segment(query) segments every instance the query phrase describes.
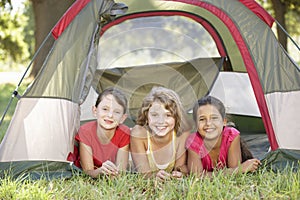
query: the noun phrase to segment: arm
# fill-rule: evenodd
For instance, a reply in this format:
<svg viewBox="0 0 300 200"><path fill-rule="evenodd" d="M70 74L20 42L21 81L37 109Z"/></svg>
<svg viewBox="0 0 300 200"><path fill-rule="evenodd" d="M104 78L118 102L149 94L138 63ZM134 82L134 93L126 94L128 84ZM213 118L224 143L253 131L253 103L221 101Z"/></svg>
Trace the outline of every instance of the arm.
<svg viewBox="0 0 300 200"><path fill-rule="evenodd" d="M95 169L93 159L93 155L91 147L81 142L79 144L80 159L82 168L84 172L94 178L97 178L101 174L116 175L117 173L117 167L110 161L108 161L104 162L100 168Z"/></svg>
<svg viewBox="0 0 300 200"><path fill-rule="evenodd" d="M147 140L147 136L146 129L138 125L136 125L132 130L131 132L130 145L132 159L134 164L137 171L138 172L145 174L148 176L150 176L149 171L150 173L150 167L148 161L147 154L146 156Z"/></svg>
<svg viewBox="0 0 300 200"><path fill-rule="evenodd" d="M198 177L200 177L205 176L210 177L212 176L212 172L205 171L203 168L202 162L198 154L191 150L188 150L188 167L190 174L192 174Z"/></svg>
<svg viewBox="0 0 300 200"><path fill-rule="evenodd" d="M180 178L184 175L188 174L187 159L187 151L185 148L185 144L186 140L190 134L189 132L184 132L183 134L178 137L176 141L178 143L176 151L176 159L173 173L172 174L173 177Z"/></svg>
<svg viewBox="0 0 300 200"><path fill-rule="evenodd" d="M229 148L228 153L228 168L234 168L238 167L238 166L241 162L242 158L241 154L240 141L240 135L237 135L232 142Z"/></svg>
<svg viewBox="0 0 300 200"><path fill-rule="evenodd" d="M191 150L188 150L188 166L189 172L192 174L196 174L194 175L200 176L203 172L204 171L203 168L201 160L198 154Z"/></svg>
<svg viewBox="0 0 300 200"><path fill-rule="evenodd" d="M241 164L242 157L241 154L240 140L240 136L238 135L232 142L228 152L228 168L226 171L226 172L231 174L240 172L245 173L250 171L251 172L255 172L260 164L260 162L258 159L254 158L255 159L250 159L246 161Z"/></svg>
<svg viewBox="0 0 300 200"><path fill-rule="evenodd" d="M116 166L118 166L118 169L122 171L126 171L128 165L129 151L129 144L119 149L117 153L116 160Z"/></svg>

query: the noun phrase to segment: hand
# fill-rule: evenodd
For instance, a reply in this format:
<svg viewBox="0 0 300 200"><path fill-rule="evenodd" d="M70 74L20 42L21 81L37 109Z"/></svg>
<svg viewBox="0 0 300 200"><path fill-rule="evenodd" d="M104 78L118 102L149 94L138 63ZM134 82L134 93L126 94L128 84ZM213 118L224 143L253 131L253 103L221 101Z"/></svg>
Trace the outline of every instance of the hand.
<svg viewBox="0 0 300 200"><path fill-rule="evenodd" d="M156 175L156 178L161 181L166 181L164 180L170 179L171 175L171 174L163 170L159 170Z"/></svg>
<svg viewBox="0 0 300 200"><path fill-rule="evenodd" d="M109 175L115 176L118 175L119 171L116 165L112 162L108 160L104 162L100 168L98 168L98 169L100 173L100 174Z"/></svg>
<svg viewBox="0 0 300 200"><path fill-rule="evenodd" d="M183 173L179 171L173 171L172 173L172 177L177 179L180 180L183 178Z"/></svg>
<svg viewBox="0 0 300 200"><path fill-rule="evenodd" d="M248 172L253 172L257 170L259 165L261 164L260 160L259 160L255 158L253 159L249 159L242 163L242 171L243 173Z"/></svg>

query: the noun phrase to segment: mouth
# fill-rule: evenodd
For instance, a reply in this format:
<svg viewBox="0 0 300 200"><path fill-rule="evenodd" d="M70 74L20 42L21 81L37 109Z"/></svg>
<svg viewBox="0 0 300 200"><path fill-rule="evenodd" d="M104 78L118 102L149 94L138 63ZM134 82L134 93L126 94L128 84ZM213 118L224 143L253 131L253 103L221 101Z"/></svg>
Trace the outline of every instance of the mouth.
<svg viewBox="0 0 300 200"><path fill-rule="evenodd" d="M113 120L104 119L104 122L107 124L114 124L116 122Z"/></svg>
<svg viewBox="0 0 300 200"><path fill-rule="evenodd" d="M156 126L157 130L163 131L164 130L168 128L165 126Z"/></svg>
<svg viewBox="0 0 300 200"><path fill-rule="evenodd" d="M207 128L203 130L207 133L210 133L214 131L216 129L212 128Z"/></svg>

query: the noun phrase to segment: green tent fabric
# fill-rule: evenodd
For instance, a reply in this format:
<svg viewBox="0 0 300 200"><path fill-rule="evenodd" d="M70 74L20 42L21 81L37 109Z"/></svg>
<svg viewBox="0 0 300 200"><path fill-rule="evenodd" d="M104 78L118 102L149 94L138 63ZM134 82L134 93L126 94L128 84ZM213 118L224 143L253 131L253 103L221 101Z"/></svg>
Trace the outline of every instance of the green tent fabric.
<svg viewBox="0 0 300 200"><path fill-rule="evenodd" d="M290 170L295 172L299 170L300 162L300 151L298 150L281 149L277 149L277 150L269 152L269 153L265 155L265 157L261 160L262 164L262 166L266 167L266 169L272 170L276 172L280 172L286 170Z"/></svg>
<svg viewBox="0 0 300 200"><path fill-rule="evenodd" d="M46 161L19 161L15 162L0 162L0 178L4 178L8 176L13 179L24 180L24 179L31 180L44 179L49 180L58 178L62 178L66 179L70 178L75 174L81 174L82 170L76 167L76 166L69 162Z"/></svg>

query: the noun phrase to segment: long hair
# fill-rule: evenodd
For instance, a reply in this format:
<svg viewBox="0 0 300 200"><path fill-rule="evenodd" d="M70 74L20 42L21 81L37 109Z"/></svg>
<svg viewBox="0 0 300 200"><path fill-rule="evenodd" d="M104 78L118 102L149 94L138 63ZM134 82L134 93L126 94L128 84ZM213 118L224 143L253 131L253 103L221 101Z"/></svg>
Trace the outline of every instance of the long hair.
<svg viewBox="0 0 300 200"><path fill-rule="evenodd" d="M205 96L197 101L194 106L193 109L193 118L196 123L198 123L197 116L197 114L198 108L204 105L212 105L218 110L222 117L222 119L228 118L226 114L225 107L223 103L218 99L214 97L210 96ZM246 143L241 137L240 139L240 146L242 158L242 162L246 161L246 160L254 158ZM227 125L228 126L235 127L234 123L229 124L228 122Z"/></svg>
<svg viewBox="0 0 300 200"><path fill-rule="evenodd" d="M153 103L153 102L158 101L164 105L165 109L169 110L170 111L172 116L175 120L175 125L174 129L176 132L177 136L181 135L182 133L183 132L189 130L191 126L187 119L186 115L183 108L181 101L177 93L174 91L170 89L162 87L153 87L152 89L144 99L141 107L138 113L138 117L136 123L141 126L146 126L148 123L148 114L149 110Z"/></svg>
<svg viewBox="0 0 300 200"><path fill-rule="evenodd" d="M113 87L108 87L110 88L106 88L102 93L100 93L96 101L95 106L97 107L99 103L103 100L104 97L110 94L111 95L115 98L119 105L120 104L123 108L123 113L124 115L127 111L127 99L125 95L122 91L118 89Z"/></svg>

